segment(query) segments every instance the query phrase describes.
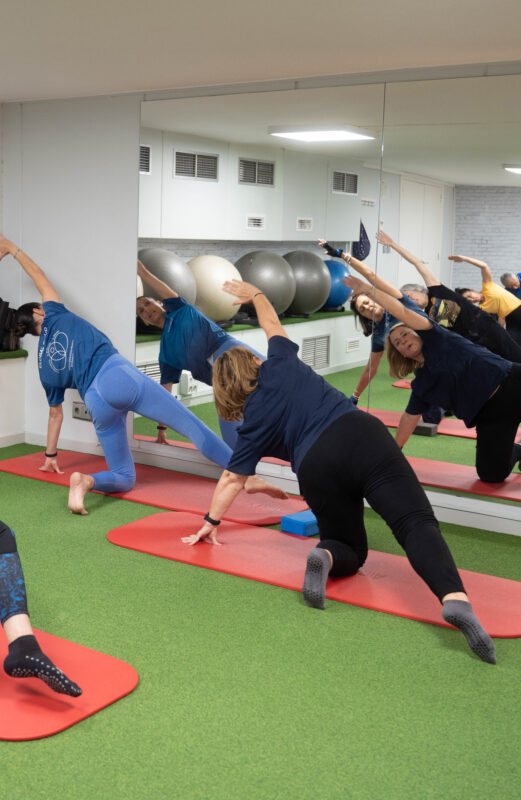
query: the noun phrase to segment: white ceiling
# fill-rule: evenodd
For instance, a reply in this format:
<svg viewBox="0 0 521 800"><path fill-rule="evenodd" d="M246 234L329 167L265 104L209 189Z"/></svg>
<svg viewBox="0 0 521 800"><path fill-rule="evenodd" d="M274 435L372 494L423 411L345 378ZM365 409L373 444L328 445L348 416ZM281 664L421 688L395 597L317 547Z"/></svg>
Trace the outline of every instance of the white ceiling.
<svg viewBox="0 0 521 800"><path fill-rule="evenodd" d="M508 61L521 59L520 40L521 5L518 0L399 0L366 0L362 3L345 0L323 0L316 4L293 0L263 0L262 4L238 0L149 0L145 3L131 0L2 0L0 21L2 36L0 51L0 102L80 96L325 75L440 65Z"/></svg>

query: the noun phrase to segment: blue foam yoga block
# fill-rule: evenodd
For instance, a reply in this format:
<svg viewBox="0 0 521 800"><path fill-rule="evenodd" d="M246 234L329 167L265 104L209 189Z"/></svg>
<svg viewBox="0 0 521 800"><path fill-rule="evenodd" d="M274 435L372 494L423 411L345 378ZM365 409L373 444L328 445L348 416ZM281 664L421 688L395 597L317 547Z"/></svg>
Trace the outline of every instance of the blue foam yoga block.
<svg viewBox="0 0 521 800"><path fill-rule="evenodd" d="M318 533L318 527L315 515L309 509L304 511L299 512L284 516L281 519L281 530L287 532L302 536L312 536Z"/></svg>

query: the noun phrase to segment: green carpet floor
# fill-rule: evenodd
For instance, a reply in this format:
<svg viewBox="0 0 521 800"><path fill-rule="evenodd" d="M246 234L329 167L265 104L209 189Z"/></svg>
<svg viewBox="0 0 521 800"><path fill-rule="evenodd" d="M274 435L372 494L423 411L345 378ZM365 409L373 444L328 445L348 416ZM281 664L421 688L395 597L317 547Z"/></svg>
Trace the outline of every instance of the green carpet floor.
<svg viewBox="0 0 521 800"><path fill-rule="evenodd" d="M471 654L462 636L453 631L329 601L325 613L306 608L297 593L132 552L107 543L107 530L153 512L152 508L95 494L89 497L89 517L72 517L66 510L67 489L0 473L1 517L15 529L24 568L34 626L126 660L138 670L141 683L131 695L59 735L30 743L0 743L4 797L13 800L30 798L196 800L518 800L521 786L520 731L521 639L496 640L498 665L486 665ZM521 578L521 538L443 524L442 529L460 567L516 579ZM399 554L400 550L382 521L370 511L366 512L371 548ZM379 375L372 392L373 406L403 408L408 392L392 389L380 404ZM474 443L439 436L445 460L463 460L459 447ZM354 370L330 380L350 394L360 371ZM0 450L0 459L42 449L21 445ZM406 450L437 446L437 440L414 437ZM199 406L192 409L215 425L210 407ZM154 425L137 419L138 432L154 432Z"/></svg>

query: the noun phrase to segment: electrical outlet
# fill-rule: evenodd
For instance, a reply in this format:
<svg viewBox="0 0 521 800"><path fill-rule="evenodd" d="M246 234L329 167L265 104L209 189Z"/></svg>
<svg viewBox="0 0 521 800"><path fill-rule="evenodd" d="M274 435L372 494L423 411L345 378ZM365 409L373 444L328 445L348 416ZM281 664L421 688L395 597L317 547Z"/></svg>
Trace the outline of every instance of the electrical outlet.
<svg viewBox="0 0 521 800"><path fill-rule="evenodd" d="M72 415L74 419L84 420L91 421L91 418L87 409L85 403L78 401L73 401L72 406Z"/></svg>

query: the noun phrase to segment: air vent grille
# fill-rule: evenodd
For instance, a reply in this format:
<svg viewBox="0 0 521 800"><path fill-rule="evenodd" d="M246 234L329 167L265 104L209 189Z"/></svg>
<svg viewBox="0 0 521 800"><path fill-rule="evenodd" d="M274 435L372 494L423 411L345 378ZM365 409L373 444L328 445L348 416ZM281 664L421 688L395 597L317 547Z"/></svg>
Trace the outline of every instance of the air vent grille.
<svg viewBox="0 0 521 800"><path fill-rule="evenodd" d="M265 217L260 215L252 215L247 217L247 228L251 230L261 230L265 229Z"/></svg>
<svg viewBox="0 0 521 800"><path fill-rule="evenodd" d="M360 339L358 338L351 338L353 339L348 339L346 342L346 353L350 353L352 352L360 349Z"/></svg>
<svg viewBox="0 0 521 800"><path fill-rule="evenodd" d="M191 153L175 151L174 164L174 175L178 177L189 177L207 180L217 180L218 176L218 156L205 154Z"/></svg>
<svg viewBox="0 0 521 800"><path fill-rule="evenodd" d="M274 172L275 164L271 162L243 159L239 159L239 183L269 186L274 186Z"/></svg>
<svg viewBox="0 0 521 800"><path fill-rule="evenodd" d="M142 174L150 174L150 167L151 147L144 145L140 145L139 156L139 172Z"/></svg>
<svg viewBox="0 0 521 800"><path fill-rule="evenodd" d="M143 362L136 365L140 371L155 381L159 383L160 381L160 369L158 361L150 361L148 362Z"/></svg>
<svg viewBox="0 0 521 800"><path fill-rule="evenodd" d="M337 193L356 195L358 191L358 175L354 174L337 171L333 171L332 192Z"/></svg>
<svg viewBox="0 0 521 800"><path fill-rule="evenodd" d="M316 337L303 339L302 345L301 358L304 363L315 369L327 368L330 364L330 335L325 335Z"/></svg>
<svg viewBox="0 0 521 800"><path fill-rule="evenodd" d="M313 218L297 218L296 230L299 231L309 232L313 230Z"/></svg>

